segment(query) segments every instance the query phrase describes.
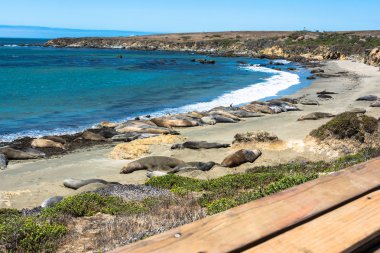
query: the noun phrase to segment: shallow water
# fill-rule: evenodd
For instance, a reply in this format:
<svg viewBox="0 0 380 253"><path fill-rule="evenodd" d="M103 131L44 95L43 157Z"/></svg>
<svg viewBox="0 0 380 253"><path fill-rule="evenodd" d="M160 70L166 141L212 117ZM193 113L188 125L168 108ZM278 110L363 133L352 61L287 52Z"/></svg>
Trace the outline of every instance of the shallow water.
<svg viewBox="0 0 380 253"><path fill-rule="evenodd" d="M17 47L18 43L34 44L42 41L7 40L0 39L0 100L0 140L9 141L21 136L37 136L47 134L69 133L81 130L103 120L120 121L140 115L197 110L204 110L221 105L240 104L259 99L291 93L311 83L305 79L309 72L304 68L296 72L286 71L275 71L269 68L239 64L237 61L244 61L250 64L268 64L269 60L262 59L213 57L177 52L110 50L112 49L66 49L38 47ZM202 64L190 61L194 58L208 58L216 60L216 64ZM284 66L276 66L285 69L296 64L287 62ZM116 57L122 54L122 58Z"/></svg>

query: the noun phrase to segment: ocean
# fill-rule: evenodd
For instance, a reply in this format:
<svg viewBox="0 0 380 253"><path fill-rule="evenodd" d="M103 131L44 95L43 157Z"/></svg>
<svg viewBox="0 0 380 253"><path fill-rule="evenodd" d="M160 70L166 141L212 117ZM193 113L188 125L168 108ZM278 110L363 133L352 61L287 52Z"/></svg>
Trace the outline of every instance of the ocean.
<svg viewBox="0 0 380 253"><path fill-rule="evenodd" d="M10 141L23 136L37 136L78 132L104 120L117 122L143 115L158 115L195 110L201 111L210 109L216 106L223 106L244 104L254 100L267 99L290 94L310 84L306 78L310 72L294 63L280 60L284 65L278 66L268 65L270 60L238 57L213 57L184 52L136 51L113 49L87 49L49 48L34 45L43 43L47 40L31 39L0 39L0 141ZM204 58L215 60L216 64L201 64L190 60ZM288 71L287 67L297 67L297 71ZM282 71L273 70L272 67L280 67ZM17 46L21 44L30 46Z"/></svg>

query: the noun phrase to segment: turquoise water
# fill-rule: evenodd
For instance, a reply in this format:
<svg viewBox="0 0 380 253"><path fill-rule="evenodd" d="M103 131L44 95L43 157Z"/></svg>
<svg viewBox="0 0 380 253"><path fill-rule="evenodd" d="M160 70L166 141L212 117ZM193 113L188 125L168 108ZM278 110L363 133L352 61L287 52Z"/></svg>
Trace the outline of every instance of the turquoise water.
<svg viewBox="0 0 380 253"><path fill-rule="evenodd" d="M245 61L250 64L267 64L269 60L242 58L229 58L202 56L188 53L135 51L99 49L64 49L40 47L26 47L12 46L20 43L35 44L44 41L28 40L0 39L0 120L0 140L9 141L21 136L31 136L75 132L91 126L103 120L120 121L137 116L149 114L158 114L196 109L204 110L216 105L240 104L257 99L290 93L309 84L305 78L309 72L303 69L295 73L274 71L269 68L255 67L240 64L236 61ZM208 58L216 60L216 65L190 62L194 58ZM288 63L280 67L284 69L295 64Z"/></svg>

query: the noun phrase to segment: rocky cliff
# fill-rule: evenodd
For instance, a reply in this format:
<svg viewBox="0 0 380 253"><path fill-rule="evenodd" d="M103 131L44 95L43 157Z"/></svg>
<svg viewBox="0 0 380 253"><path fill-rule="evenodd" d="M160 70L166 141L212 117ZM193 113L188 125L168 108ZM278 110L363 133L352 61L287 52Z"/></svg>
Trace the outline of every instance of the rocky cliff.
<svg viewBox="0 0 380 253"><path fill-rule="evenodd" d="M290 59L300 61L305 60L342 59L353 58L371 65L379 66L380 31L340 32L341 33L325 32L311 32L304 31L300 32L232 32L210 33L174 34L145 36L104 38L100 37L86 38L61 38L48 41L45 46L62 47L110 48L114 48L140 50L156 50L189 51L222 55L240 55L257 57L280 58Z"/></svg>

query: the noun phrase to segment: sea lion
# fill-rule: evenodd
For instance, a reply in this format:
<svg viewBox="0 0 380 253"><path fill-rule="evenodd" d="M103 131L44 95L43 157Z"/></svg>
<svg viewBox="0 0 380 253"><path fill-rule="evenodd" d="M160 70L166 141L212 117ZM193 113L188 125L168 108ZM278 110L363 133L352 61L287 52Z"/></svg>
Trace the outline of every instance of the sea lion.
<svg viewBox="0 0 380 253"><path fill-rule="evenodd" d="M182 149L186 148L191 149L204 149L221 148L225 148L230 147L230 144L211 143L204 141L188 141L181 144L176 144L172 145L171 149Z"/></svg>
<svg viewBox="0 0 380 253"><path fill-rule="evenodd" d="M99 134L97 134L87 130L88 131L84 131L81 136L83 139L93 141L106 141L106 138L102 136Z"/></svg>
<svg viewBox="0 0 380 253"><path fill-rule="evenodd" d="M47 139L37 138L38 139L34 139L31 143L31 146L34 148L56 148L65 149L65 148L64 144Z"/></svg>
<svg viewBox="0 0 380 253"><path fill-rule="evenodd" d="M216 163L211 161L210 162L203 163L205 162L189 162L181 164L180 164L168 172L170 174L176 173L180 171L189 170L195 170L208 171L213 168Z"/></svg>
<svg viewBox="0 0 380 253"><path fill-rule="evenodd" d="M189 118L180 118L172 117L174 118L168 117L162 117L160 118L155 118L151 119L151 121L160 127L168 127L166 128L175 127L190 127L197 126L199 125L199 121Z"/></svg>
<svg viewBox="0 0 380 253"><path fill-rule="evenodd" d="M216 121L213 117L207 116L201 118L201 123L211 125L215 125L216 123Z"/></svg>
<svg viewBox="0 0 380 253"><path fill-rule="evenodd" d="M372 103L371 102L370 107L380 107L380 101L376 101Z"/></svg>
<svg viewBox="0 0 380 253"><path fill-rule="evenodd" d="M303 116L298 119L298 121L309 120L318 120L318 119L334 117L336 115L334 115L330 113L318 112L314 112Z"/></svg>
<svg viewBox="0 0 380 253"><path fill-rule="evenodd" d="M99 183L107 185L108 184L121 184L117 182L109 182L105 180L101 179L88 179L84 180L76 179L68 178L70 179L66 179L63 181L63 185L68 188L76 190L86 185L94 183Z"/></svg>
<svg viewBox="0 0 380 253"><path fill-rule="evenodd" d="M63 196L53 196L55 197L51 197L42 202L41 207L43 208L52 207L56 204L62 201L63 200Z"/></svg>
<svg viewBox="0 0 380 253"><path fill-rule="evenodd" d="M17 160L32 159L41 158L42 156L32 152L24 151L11 148L7 147L3 148L0 148L0 154L4 154L9 160Z"/></svg>
<svg viewBox="0 0 380 253"><path fill-rule="evenodd" d="M368 96L363 96L356 99L356 101L375 101L379 98L377 96L373 95L366 95Z"/></svg>
<svg viewBox="0 0 380 253"><path fill-rule="evenodd" d="M241 149L232 154L228 155L223 161L221 165L225 167L235 167L248 162L253 163L257 158L261 156L261 151L259 150L253 150Z"/></svg>
<svg viewBox="0 0 380 253"><path fill-rule="evenodd" d="M0 154L0 170L2 170L6 169L6 168L8 164L8 160L7 158L4 154Z"/></svg>
<svg viewBox="0 0 380 253"><path fill-rule="evenodd" d="M146 174L147 177L150 178L155 177L159 177L164 176L168 174L168 172L160 171L148 171Z"/></svg>
<svg viewBox="0 0 380 253"><path fill-rule="evenodd" d="M158 170L169 171L174 168L180 164L184 164L185 162L181 160L174 158L162 156L152 156L148 157L145 157L129 163L125 166L122 169L120 173L123 174L128 174L138 170L151 170L149 171Z"/></svg>

